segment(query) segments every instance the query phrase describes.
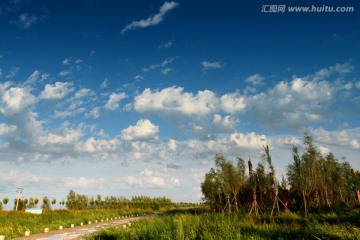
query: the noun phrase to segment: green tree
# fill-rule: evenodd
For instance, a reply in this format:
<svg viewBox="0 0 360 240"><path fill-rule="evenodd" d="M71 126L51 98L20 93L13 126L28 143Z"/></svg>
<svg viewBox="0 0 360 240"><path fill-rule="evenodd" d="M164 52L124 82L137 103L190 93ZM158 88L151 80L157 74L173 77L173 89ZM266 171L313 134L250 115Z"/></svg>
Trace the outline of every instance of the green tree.
<svg viewBox="0 0 360 240"><path fill-rule="evenodd" d="M5 197L3 199L3 203L5 206L5 208L6 210L6 206L9 201L9 198Z"/></svg>
<svg viewBox="0 0 360 240"><path fill-rule="evenodd" d="M20 199L22 198L17 199L19 198L15 198L14 201L14 208L12 209L16 210L16 206L18 203L18 207L17 210L20 211L25 211L27 202L27 199L25 198Z"/></svg>
<svg viewBox="0 0 360 240"><path fill-rule="evenodd" d="M204 196L204 200L210 204L211 209L217 212L222 211L229 213L233 210L238 213L239 209L239 204L238 195L241 188L246 182L245 167L244 159L238 158L236 167L232 162L226 160L222 154L215 154L215 163L216 169L211 168L210 172L205 174L205 178L201 185L202 192Z"/></svg>
<svg viewBox="0 0 360 240"><path fill-rule="evenodd" d="M39 200L36 196L34 199L34 204L35 206L33 207L37 208L38 206Z"/></svg>
<svg viewBox="0 0 360 240"><path fill-rule="evenodd" d="M27 208L35 208L34 198L30 197L28 203L27 204Z"/></svg>
<svg viewBox="0 0 360 240"><path fill-rule="evenodd" d="M51 207L49 198L46 196L44 196L42 200L43 203L42 204L41 208L44 210L49 210L53 209Z"/></svg>
<svg viewBox="0 0 360 240"><path fill-rule="evenodd" d="M356 174L351 174L351 166L346 162L340 164L333 154L330 152L324 157L314 144L311 136L305 134L304 141L304 152L300 155L296 146L293 146L293 158L294 162L288 166L288 180L291 187L291 192L295 199L304 209L305 214L315 208L329 208L338 207L344 204L348 206L354 195L353 187L356 180Z"/></svg>

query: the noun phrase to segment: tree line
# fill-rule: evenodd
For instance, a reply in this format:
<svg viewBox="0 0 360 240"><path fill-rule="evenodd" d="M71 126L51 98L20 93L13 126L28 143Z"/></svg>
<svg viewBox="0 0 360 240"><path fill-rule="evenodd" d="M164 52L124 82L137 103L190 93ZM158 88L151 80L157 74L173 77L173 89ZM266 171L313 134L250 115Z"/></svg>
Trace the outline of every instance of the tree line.
<svg viewBox="0 0 360 240"><path fill-rule="evenodd" d="M242 158L238 157L235 162L229 161L221 154L215 154L215 168L211 168L209 172L205 174L204 180L201 184L201 190L205 200L209 205L212 211L229 213L242 211L257 214L264 212L271 212L271 216L274 212L288 211L300 211L306 214L317 209L334 209L339 207L348 206L350 207L359 201L360 176L357 170L351 167L349 163L345 160L341 162L330 152L325 155L321 154L318 148L314 145L312 137L306 134L304 135L304 151L300 153L297 146L293 146L292 151L292 162L287 167L286 178L283 174L281 181L276 180L276 174L268 146L263 146L262 153L262 161L254 168L251 158L247 162Z"/></svg>
<svg viewBox="0 0 360 240"><path fill-rule="evenodd" d="M81 194L77 194L71 189L65 202L66 208L70 210L95 209L117 209L126 208L149 209L158 210L163 207L169 207L173 205L171 199L164 197L157 197L153 198L145 196L134 196L130 199L123 197L118 197L112 196L103 198L99 193L96 198Z"/></svg>
<svg viewBox="0 0 360 240"><path fill-rule="evenodd" d="M157 197L153 198L145 196L134 196L130 199L123 197L118 197L112 196L103 198L99 193L96 197L90 197L86 195L82 194L77 194L74 190L70 190L65 200L60 201L59 205L64 207L69 210L101 209L121 209L123 208L128 209L132 208L141 209L147 209L158 210L161 208L169 207L174 205L177 206L189 206L190 203L173 203L170 198L162 197ZM44 196L41 202L38 197L30 198L14 198L14 205L13 210L24 211L30 208L37 208L41 207L41 209L46 210L51 210L54 205L55 205L57 201L54 197L51 201L47 196ZM0 210L3 209L3 205L5 205L5 209L10 199L4 196L2 203L0 200Z"/></svg>
<svg viewBox="0 0 360 240"><path fill-rule="evenodd" d="M51 205L55 205L56 204L56 200L54 197L51 201L47 196L44 196L41 202L39 202L39 198L35 197L33 198L14 198L14 203L13 210L18 210L22 211L26 209L33 208L38 208L39 204L40 204L42 209L46 210L50 210L52 209ZM4 207L3 205L5 205L5 209L9 201L9 197L4 197L0 203L0 209L1 211Z"/></svg>

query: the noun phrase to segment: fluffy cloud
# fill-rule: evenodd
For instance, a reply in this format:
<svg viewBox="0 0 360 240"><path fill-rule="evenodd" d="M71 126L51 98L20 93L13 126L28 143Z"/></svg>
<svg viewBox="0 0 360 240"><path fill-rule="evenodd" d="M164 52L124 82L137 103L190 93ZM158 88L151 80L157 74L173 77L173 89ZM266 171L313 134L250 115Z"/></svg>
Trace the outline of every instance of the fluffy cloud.
<svg viewBox="0 0 360 240"><path fill-rule="evenodd" d="M16 130L16 126L12 125L8 125L3 123L0 123L0 136L3 135L9 134L15 131Z"/></svg>
<svg viewBox="0 0 360 240"><path fill-rule="evenodd" d="M254 95L248 98L249 112L253 119L255 119L265 126L272 127L279 125L284 125L288 127L298 129L312 122L316 122L326 118L333 98L335 90L328 81L313 81L300 78L296 78L289 82L280 82L273 88L266 92Z"/></svg>
<svg viewBox="0 0 360 240"><path fill-rule="evenodd" d="M234 133L230 135L228 140L231 142L235 143L236 146L243 148L250 148L261 149L261 147L267 144L267 139L265 135L259 135L253 132L252 132L248 134L238 133Z"/></svg>
<svg viewBox="0 0 360 240"><path fill-rule="evenodd" d="M108 102L104 105L105 109L113 111L119 108L120 107L119 103L121 100L126 98L128 96L124 93L112 93L109 97Z"/></svg>
<svg viewBox="0 0 360 240"><path fill-rule="evenodd" d="M167 144L167 148L169 151L176 152L177 148L177 141L173 139L170 139Z"/></svg>
<svg viewBox="0 0 360 240"><path fill-rule="evenodd" d="M213 124L215 132L224 133L229 133L234 132L235 128L235 126L239 121L239 120L233 117L229 116L222 117L221 115L217 114L216 113L213 117Z"/></svg>
<svg viewBox="0 0 360 240"><path fill-rule="evenodd" d="M237 91L236 93L224 94L225 95L221 96L220 102L221 100L221 108L222 108L224 112L232 114L239 114L244 112L247 106L247 99L239 94Z"/></svg>
<svg viewBox="0 0 360 240"><path fill-rule="evenodd" d="M80 152L96 153L99 152L115 152L119 144L119 141L116 139L104 140L102 139L96 140L92 137L91 137L82 143L79 143L77 147Z"/></svg>
<svg viewBox="0 0 360 240"><path fill-rule="evenodd" d="M151 170L147 169L143 170L138 176L129 176L124 178L124 181L129 185L133 187L148 188L169 188L173 186L175 187L179 187L181 186L181 182L178 178L173 176L172 177L168 177L170 176L159 173L157 173Z"/></svg>
<svg viewBox="0 0 360 240"><path fill-rule="evenodd" d="M70 93L74 91L73 84L74 83L66 82L56 82L54 85L48 84L45 85L45 89L41 92L39 96L41 99L52 100L58 100L63 98Z"/></svg>
<svg viewBox="0 0 360 240"><path fill-rule="evenodd" d="M148 19L143 19L138 21L134 21L125 27L121 32L123 34L130 30L136 29L139 28L144 28L157 25L158 24L163 21L163 19L166 14L166 13L175 8L178 7L179 4L177 2L171 1L173 2L165 2L160 8L158 13L154 15L147 18Z"/></svg>
<svg viewBox="0 0 360 240"><path fill-rule="evenodd" d="M180 87L169 87L171 88L166 88L159 91L152 91L148 88L143 91L140 95L136 96L133 106L134 110L140 113L156 113L165 117L178 116L207 115L215 111L218 106L218 100L213 92L207 90L203 91L199 91L195 96L193 93L188 93L183 91L184 89Z"/></svg>
<svg viewBox="0 0 360 240"><path fill-rule="evenodd" d="M49 133L38 138L38 144L43 147L51 147L51 146L55 147L60 148L63 146L72 146L72 148L76 146L76 144L83 135L83 133L81 129L73 129L65 128L63 134L61 134Z"/></svg>
<svg viewBox="0 0 360 240"><path fill-rule="evenodd" d="M246 81L246 82L250 83L254 85L261 85L263 83L264 77L263 78L260 74L257 74L253 75L247 78Z"/></svg>
<svg viewBox="0 0 360 240"><path fill-rule="evenodd" d="M159 127L153 124L147 119L140 119L135 126L130 126L122 131L121 133L122 139L130 141L144 141L157 139L157 134L159 131Z"/></svg>
<svg viewBox="0 0 360 240"><path fill-rule="evenodd" d="M66 76L73 74L72 73L72 71L68 70L64 70L60 72L59 75L63 77Z"/></svg>
<svg viewBox="0 0 360 240"><path fill-rule="evenodd" d="M92 90L85 88L83 88L78 91L76 93L74 97L76 99L81 98L92 95L96 95L95 94Z"/></svg>
<svg viewBox="0 0 360 240"><path fill-rule="evenodd" d="M30 89L26 88L20 88L14 87L4 92L4 93L1 99L2 101L0 104L0 112L7 115L11 114L15 114L21 112L28 107L34 104L35 104L36 100L35 96L34 96L30 93Z"/></svg>
<svg viewBox="0 0 360 240"><path fill-rule="evenodd" d="M358 128L349 130L331 131L326 130L323 128L320 128L316 129L312 129L311 134L316 141L320 143L344 148L356 149L354 150L360 149L360 138L359 140L360 133L360 129Z"/></svg>
<svg viewBox="0 0 360 240"><path fill-rule="evenodd" d="M100 117L100 108L98 107L93 108L90 112L89 115L96 119Z"/></svg>

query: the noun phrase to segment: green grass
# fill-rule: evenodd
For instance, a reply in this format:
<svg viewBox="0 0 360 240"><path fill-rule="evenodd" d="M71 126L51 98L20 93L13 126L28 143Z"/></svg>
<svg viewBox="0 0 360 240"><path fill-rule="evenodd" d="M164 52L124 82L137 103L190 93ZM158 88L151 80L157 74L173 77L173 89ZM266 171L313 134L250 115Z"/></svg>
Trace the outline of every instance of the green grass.
<svg viewBox="0 0 360 240"><path fill-rule="evenodd" d="M354 217L350 217L350 221L346 220L343 215L340 216L335 213L331 213L324 215L313 215L307 218L294 214L273 217L267 216L256 217L243 215L230 215L206 213L195 214L183 213L174 214L155 217L148 219L144 219L134 223L130 229L114 228L106 229L95 235L90 237L91 240L106 239L112 240L119 239L129 240L134 239L160 240L163 239L176 240L189 239L204 239L208 240L227 239L231 240L236 239L360 239L360 232L357 224L352 223ZM327 219L337 220L327 222ZM356 215L358 219L360 215Z"/></svg>
<svg viewBox="0 0 360 240"><path fill-rule="evenodd" d="M57 211L46 211L39 215L29 213L12 211L0 211L0 235L5 235L6 239L8 239L23 236L26 230L30 230L32 234L44 232L44 228L49 228L50 231L59 229L59 225L67 228L73 224L78 227L82 221L85 225L90 221L95 222L95 220L101 221L101 219L112 218L134 214L133 215L151 212L141 210L137 211L133 210L66 210L59 210Z"/></svg>

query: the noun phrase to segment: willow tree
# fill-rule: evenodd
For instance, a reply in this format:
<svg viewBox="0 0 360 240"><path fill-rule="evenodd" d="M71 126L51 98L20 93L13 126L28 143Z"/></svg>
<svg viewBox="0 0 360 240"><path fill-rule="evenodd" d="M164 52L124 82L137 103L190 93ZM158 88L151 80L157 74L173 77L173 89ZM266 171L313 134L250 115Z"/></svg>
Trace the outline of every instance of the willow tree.
<svg viewBox="0 0 360 240"><path fill-rule="evenodd" d="M202 192L205 200L209 202L211 208L215 211L221 211L231 213L233 209L235 212L239 212L239 206L238 195L241 188L246 183L245 166L244 160L240 158L237 158L237 163L235 166L233 162L225 160L224 156L221 154L215 154L215 169L212 168L209 173L205 173L205 178L201 185ZM217 207L218 205L220 209Z"/></svg>
<svg viewBox="0 0 360 240"><path fill-rule="evenodd" d="M353 200L356 181L356 174L352 174L351 167L347 162L339 163L338 161L331 152L323 156L314 144L312 139L309 135L305 135L304 144L304 152L300 155L296 146L293 146L293 158L294 162L288 166L288 179L291 186L291 191L297 202L301 202L301 208L303 207L306 215L312 208L331 208L349 204Z"/></svg>

